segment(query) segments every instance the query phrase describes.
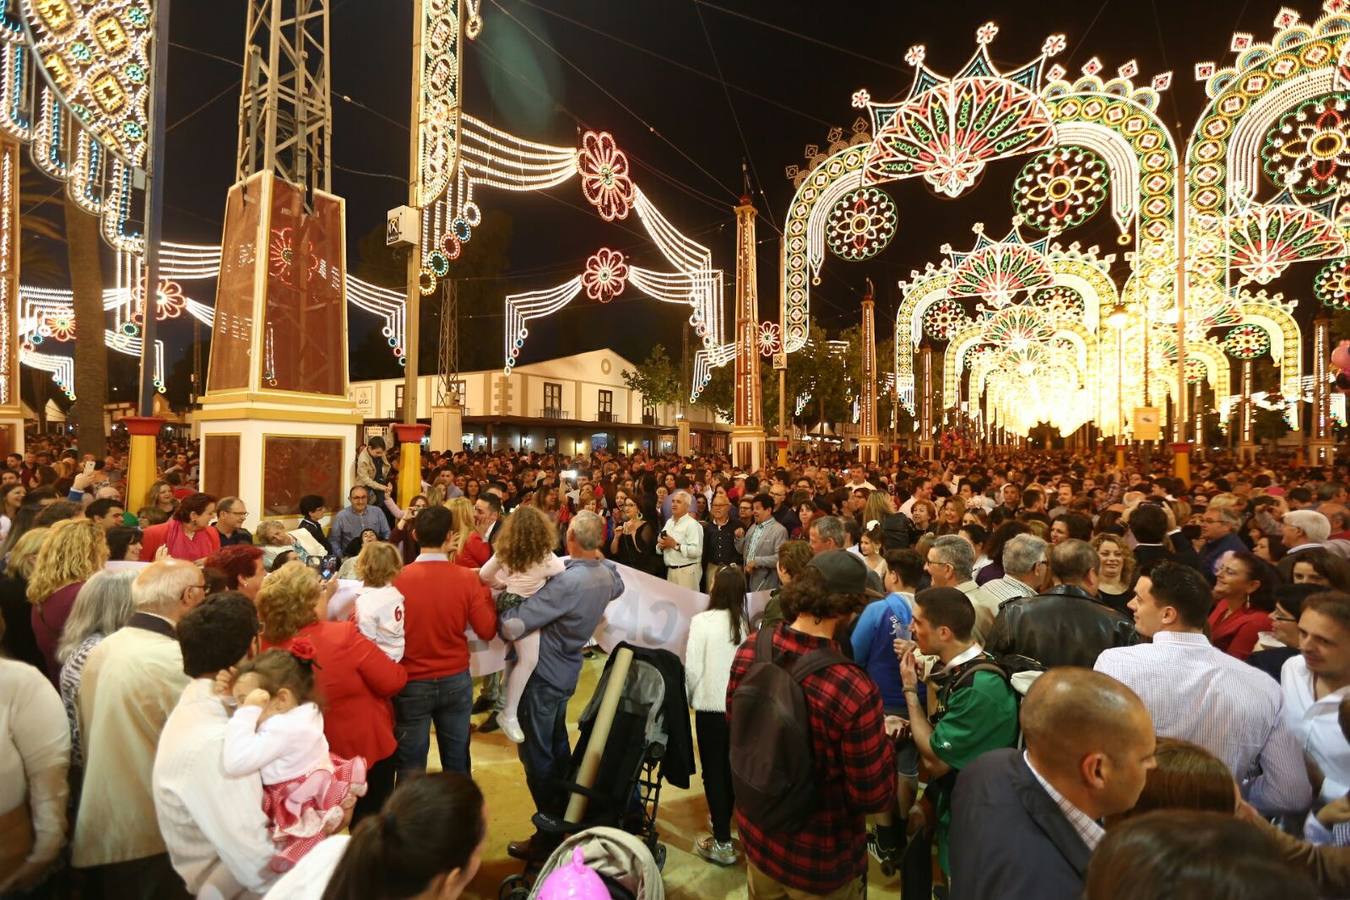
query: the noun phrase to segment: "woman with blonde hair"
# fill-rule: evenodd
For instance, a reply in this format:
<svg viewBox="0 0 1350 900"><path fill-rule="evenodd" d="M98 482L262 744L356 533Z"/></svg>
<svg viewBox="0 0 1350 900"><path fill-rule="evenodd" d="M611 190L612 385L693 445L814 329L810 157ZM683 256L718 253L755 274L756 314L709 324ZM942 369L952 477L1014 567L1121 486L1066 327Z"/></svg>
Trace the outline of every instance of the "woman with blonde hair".
<svg viewBox="0 0 1350 900"><path fill-rule="evenodd" d="M168 515L172 514L177 508L178 502L174 494L173 486L165 481L161 480L154 483L147 492L142 507L156 508Z"/></svg>
<svg viewBox="0 0 1350 900"><path fill-rule="evenodd" d="M4 575L0 580L0 616L7 624L0 646L4 656L31 665L40 670L44 668L44 659L35 639L31 618L31 607L27 597L28 581L32 574L38 551L50 529L36 528L23 533L14 544L5 562Z"/></svg>
<svg viewBox="0 0 1350 900"><path fill-rule="evenodd" d="M1091 543L1099 557L1098 588L1098 597L1101 602L1131 617L1133 615L1127 604L1134 596L1133 584L1136 566L1132 551L1123 536L1105 532L1096 536Z"/></svg>
<svg viewBox="0 0 1350 900"><path fill-rule="evenodd" d="M454 545L457 549L454 561L459 565L474 569L481 568L492 556L493 550L475 529L474 505L463 496L449 500L446 505L450 510L452 518L452 533L456 536Z"/></svg>
<svg viewBox="0 0 1350 900"><path fill-rule="evenodd" d="M256 601L263 626L261 649L291 649L295 641L306 640L314 647L316 686L325 703L324 732L332 753L347 759L362 755L370 765L367 774L368 794L358 801L355 814L358 818L366 811L377 810L392 790L395 772L393 753L397 746L391 700L407 683L407 669L392 660L361 633L354 621L328 621L323 617L336 580L322 583L317 573L305 564L294 560L265 577Z"/></svg>
<svg viewBox="0 0 1350 900"><path fill-rule="evenodd" d="M485 584L501 590L496 602L499 615L518 606L543 587L549 578L562 573L564 564L554 553L556 531L552 522L546 514L533 507L521 507L507 517L494 545L495 553L479 571L479 577ZM505 708L498 714L498 722L507 738L518 744L525 740L518 719L518 707L525 688L539 660L539 632L535 631L514 642L517 660L507 670Z"/></svg>
<svg viewBox="0 0 1350 900"><path fill-rule="evenodd" d="M47 673L53 684L58 684L60 667L57 657L58 644L80 589L87 579L102 568L108 559L108 549L102 529L92 520L81 518L60 521L53 526L39 549L27 589L27 597L32 605L31 620L36 641L43 655Z"/></svg>
<svg viewBox="0 0 1350 900"><path fill-rule="evenodd" d="M897 511L894 499L887 491L875 490L869 494L865 503L862 520L865 526L872 522L878 523L883 543L877 552L883 553L891 549L903 549L909 547L915 535L908 518ZM809 531L808 527L804 527L801 533L804 540Z"/></svg>

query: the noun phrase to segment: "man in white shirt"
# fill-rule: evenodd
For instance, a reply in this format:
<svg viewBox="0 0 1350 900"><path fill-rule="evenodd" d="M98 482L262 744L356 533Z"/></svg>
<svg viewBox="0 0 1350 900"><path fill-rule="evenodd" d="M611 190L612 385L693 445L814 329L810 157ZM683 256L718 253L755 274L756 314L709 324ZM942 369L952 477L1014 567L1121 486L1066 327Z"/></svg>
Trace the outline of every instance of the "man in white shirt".
<svg viewBox="0 0 1350 900"><path fill-rule="evenodd" d="M664 525L656 547L662 552L667 569L667 581L698 592L701 573L703 527L689 514L692 498L688 491L678 490L671 497L671 515Z"/></svg>
<svg viewBox="0 0 1350 900"><path fill-rule="evenodd" d="M245 893L265 894L275 876L268 866L276 850L270 839L268 818L262 811L263 793L261 778L257 773L231 778L223 770L223 748L230 712L215 685L216 676L248 658L257 630L257 612L243 595L229 594L212 598L185 616L178 628L185 672L191 679L162 731L153 769L154 810L174 867L194 896L228 899Z"/></svg>
<svg viewBox="0 0 1350 900"><path fill-rule="evenodd" d="M1186 740L1210 750L1230 768L1246 799L1264 814L1305 811L1312 795L1297 739L1285 723L1281 693L1265 674L1212 646L1204 633L1212 603L1210 586L1197 568L1164 561L1139 578L1130 605L1138 633L1153 643L1108 649L1099 654L1095 668L1129 686L1142 699L1152 718L1158 735Z"/></svg>
<svg viewBox="0 0 1350 900"><path fill-rule="evenodd" d="M172 868L154 812L151 782L157 739L187 682L175 630L176 623L202 600L206 589L201 569L192 563L170 559L150 564L133 581L132 594L137 610L127 625L105 638L88 657L76 700L87 763L72 844L72 865L88 870L86 897L151 898L183 896L183 883Z"/></svg>
<svg viewBox="0 0 1350 900"><path fill-rule="evenodd" d="M845 485L850 491L862 488L872 492L877 488L866 479L866 472L863 466L856 464L849 467L849 482Z"/></svg>
<svg viewBox="0 0 1350 900"><path fill-rule="evenodd" d="M1324 593L1306 599L1298 622L1300 654L1285 662L1281 676L1286 721L1306 754L1323 774L1320 801L1326 803L1344 796L1350 789L1350 747L1340 730L1338 712L1341 701L1350 694L1350 599L1340 593Z"/></svg>

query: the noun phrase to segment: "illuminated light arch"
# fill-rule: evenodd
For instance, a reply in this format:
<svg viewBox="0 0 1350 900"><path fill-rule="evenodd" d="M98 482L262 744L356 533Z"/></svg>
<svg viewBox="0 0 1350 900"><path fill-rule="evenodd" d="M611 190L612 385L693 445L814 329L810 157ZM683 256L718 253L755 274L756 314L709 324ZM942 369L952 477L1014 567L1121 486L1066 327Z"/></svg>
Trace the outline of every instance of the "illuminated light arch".
<svg viewBox="0 0 1350 900"><path fill-rule="evenodd" d="M1297 305L1296 301L1285 302L1279 293L1268 295L1263 290L1253 293L1240 293L1238 306L1242 316L1241 323L1257 325L1267 331L1271 339L1270 353L1273 361L1281 370L1281 390L1285 397L1301 397L1302 361L1302 334L1292 312Z"/></svg>
<svg viewBox="0 0 1350 900"><path fill-rule="evenodd" d="M1053 35L1044 43L1040 57L1006 74L999 71L989 58L988 45L998 31L991 22L977 31L978 50L957 74L946 79L924 65L924 47L912 47L905 58L917 71L904 101L874 105L865 90L854 94L855 105L867 107L873 125L871 141L847 146L824 158L802 179L789 208L783 231L785 244L782 269L784 347L789 353L802 349L807 338L811 285L817 281L824 258L826 221L835 201L859 186L922 177L946 196L958 196L974 182L989 161L1036 152L1053 144L1054 130L1040 93L1046 59L1064 50L1063 36ZM991 101L989 107L971 115L969 130L957 133L954 124L939 128L932 114L959 98ZM986 153L964 141L985 129L1016 136L1005 152L991 147ZM905 138L918 136L920 132L934 136L939 146L925 151Z"/></svg>
<svg viewBox="0 0 1350 900"><path fill-rule="evenodd" d="M1221 394L1227 393L1230 389L1231 369L1229 358L1218 341L1211 338L1203 340L1189 340L1186 344L1186 355L1188 363L1195 361L1204 366L1205 380Z"/></svg>
<svg viewBox="0 0 1350 900"><path fill-rule="evenodd" d="M1350 40L1350 17L1338 11L1324 13L1312 25L1297 22L1297 14L1283 10L1276 21L1277 33L1269 43L1251 41L1248 34L1233 43L1239 54L1232 66L1220 68L1209 62L1196 65L1197 77L1204 79L1209 102L1198 120L1187 144L1188 306L1192 295L1218 302L1233 303L1230 249L1223 228L1240 202L1254 198L1261 175L1259 141L1269 127L1294 104L1336 87L1337 64Z"/></svg>
<svg viewBox="0 0 1350 900"><path fill-rule="evenodd" d="M1298 205L1290 201L1289 194L1283 194L1275 202L1268 204L1250 204L1239 200L1236 213L1227 220L1227 238L1230 266L1243 274L1238 286L1251 282L1265 285L1277 278L1293 263L1342 257L1348 252L1345 238L1332 219L1334 200L1314 207Z"/></svg>
<svg viewBox="0 0 1350 900"><path fill-rule="evenodd" d="M1123 242L1133 227L1135 249L1134 274L1149 281L1155 310L1176 307L1175 264L1178 192L1176 177L1178 154L1174 142L1156 114L1160 94L1153 87L1137 87L1124 76L1105 83L1090 73L1071 83L1058 79L1044 90L1062 140L1080 142L1106 158L1112 170L1113 216L1121 229Z"/></svg>
<svg viewBox="0 0 1350 900"><path fill-rule="evenodd" d="M894 328L895 368L898 396L903 406L912 413L914 409L914 389L913 354L923 339L923 316L932 304L947 297L952 278L951 261L944 261L940 267L928 262L924 272L912 271L910 279L899 283L903 298L897 309ZM1108 270L1115 260L1114 254L1102 255L1097 247L1084 248L1077 242L1065 247L1052 243L1047 259L1053 277L1051 286L1071 288L1084 300L1083 326L1089 334L1095 333L1100 325L1102 309L1110 309L1117 302L1118 292Z"/></svg>

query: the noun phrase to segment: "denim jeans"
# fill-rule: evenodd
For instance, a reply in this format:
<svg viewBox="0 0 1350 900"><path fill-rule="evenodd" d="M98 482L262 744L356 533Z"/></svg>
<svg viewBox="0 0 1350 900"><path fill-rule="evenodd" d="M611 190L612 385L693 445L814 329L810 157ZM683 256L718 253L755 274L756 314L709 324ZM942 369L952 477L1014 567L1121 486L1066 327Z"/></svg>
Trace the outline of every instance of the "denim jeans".
<svg viewBox="0 0 1350 900"><path fill-rule="evenodd" d="M573 692L559 689L548 683L536 673L527 684L519 706L518 717L525 740L518 747L518 754L526 773L527 785L539 812L561 817L565 811L567 794L557 783L569 777L571 752L566 725L567 704Z"/></svg>
<svg viewBox="0 0 1350 900"><path fill-rule="evenodd" d="M473 699L471 674L466 672L434 679L410 681L394 699L396 722L395 732L398 745L395 754L399 779L425 772L430 744L430 726L434 723L436 729L439 755L443 771L466 773L470 772L469 753L469 735L471 711Z"/></svg>

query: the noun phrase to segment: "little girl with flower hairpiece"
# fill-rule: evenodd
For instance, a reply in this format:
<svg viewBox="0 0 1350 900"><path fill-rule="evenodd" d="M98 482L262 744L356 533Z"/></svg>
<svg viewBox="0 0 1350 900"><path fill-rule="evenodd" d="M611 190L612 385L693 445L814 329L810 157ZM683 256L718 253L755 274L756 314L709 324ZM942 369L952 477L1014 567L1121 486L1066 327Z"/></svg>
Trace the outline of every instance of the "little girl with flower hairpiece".
<svg viewBox="0 0 1350 900"><path fill-rule="evenodd" d="M316 702L314 648L307 639L294 640L289 650L269 649L241 666L231 690L239 706L227 725L223 766L228 777L260 774L264 789L263 809L271 821L276 852L269 866L276 872L285 872L341 823L346 812L366 790L366 761L360 756L345 760L330 753L324 730L324 718Z"/></svg>

